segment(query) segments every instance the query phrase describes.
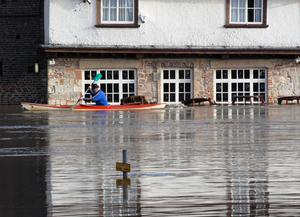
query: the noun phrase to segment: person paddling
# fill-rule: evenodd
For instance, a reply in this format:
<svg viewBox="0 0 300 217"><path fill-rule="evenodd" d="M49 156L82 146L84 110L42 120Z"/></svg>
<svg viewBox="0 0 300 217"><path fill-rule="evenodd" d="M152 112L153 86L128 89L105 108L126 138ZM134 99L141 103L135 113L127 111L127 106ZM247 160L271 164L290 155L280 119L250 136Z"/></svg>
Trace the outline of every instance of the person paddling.
<svg viewBox="0 0 300 217"><path fill-rule="evenodd" d="M92 100L92 101L96 103L96 105L106 106L110 105L109 104L106 97L105 93L101 90L99 85L95 83L94 84L93 82L92 87L90 91L92 96L92 99L81 98L86 101L88 101Z"/></svg>

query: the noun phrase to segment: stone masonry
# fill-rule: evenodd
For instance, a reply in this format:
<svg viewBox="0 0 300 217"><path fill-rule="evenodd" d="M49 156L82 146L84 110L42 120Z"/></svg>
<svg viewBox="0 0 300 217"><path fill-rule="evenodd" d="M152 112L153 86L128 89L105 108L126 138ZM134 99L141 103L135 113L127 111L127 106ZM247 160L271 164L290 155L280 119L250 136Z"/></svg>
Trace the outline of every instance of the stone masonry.
<svg viewBox="0 0 300 217"><path fill-rule="evenodd" d="M300 65L295 63L294 59L246 59L242 60L232 59L223 60L209 59L128 59L88 59L70 58L68 59L55 59L55 65L49 65L48 78L48 95L50 104L71 104L77 101L82 93L82 84L83 70L88 69L94 69L133 68L137 69L137 94L146 96L146 100L162 102L161 95L162 88L161 77L161 73L164 68L190 68L193 72L193 85L194 97L209 97L214 98L214 79L213 75L215 70L229 68L267 68L268 78L268 99L269 103L277 103L277 96L296 95L300 95Z"/></svg>

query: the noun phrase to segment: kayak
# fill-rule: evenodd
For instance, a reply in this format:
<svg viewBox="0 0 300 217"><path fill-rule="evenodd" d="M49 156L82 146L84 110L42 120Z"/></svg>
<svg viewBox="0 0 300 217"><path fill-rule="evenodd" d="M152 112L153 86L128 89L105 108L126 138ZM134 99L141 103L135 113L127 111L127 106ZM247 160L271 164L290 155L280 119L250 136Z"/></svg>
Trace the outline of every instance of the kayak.
<svg viewBox="0 0 300 217"><path fill-rule="evenodd" d="M165 108L166 104L139 104L119 105L99 106L82 104L73 106L71 105L54 105L44 104L32 103L22 102L21 105L22 106L24 110L33 111L37 111L58 110L62 110L83 111L112 111L133 110L139 110L156 109L160 109Z"/></svg>

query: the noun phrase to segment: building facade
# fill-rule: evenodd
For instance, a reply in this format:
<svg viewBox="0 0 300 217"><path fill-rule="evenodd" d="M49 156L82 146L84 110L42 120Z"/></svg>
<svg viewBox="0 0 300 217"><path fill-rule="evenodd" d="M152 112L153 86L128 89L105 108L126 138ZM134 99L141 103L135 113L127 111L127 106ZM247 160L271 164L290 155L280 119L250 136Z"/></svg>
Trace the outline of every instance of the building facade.
<svg viewBox="0 0 300 217"><path fill-rule="evenodd" d="M220 104L231 104L234 95L261 95L268 103L275 103L278 96L300 95L300 65L299 61L300 51L300 0L281 1L277 0L205 0L201 1L189 0L185 1L137 0L116 0L66 1L46 0L45 5L45 43L42 47L48 59L48 103L53 104L70 104L76 102L80 96L85 94L88 87L97 73L102 73L101 87L106 93L111 104L119 104L122 98L133 95L144 95L149 101L177 104L184 100L200 97L210 97Z"/></svg>
<svg viewBox="0 0 300 217"><path fill-rule="evenodd" d="M1 0L0 3L0 104L18 104L22 101L43 102L47 102L47 76L46 63L40 50L41 44L44 44L44 14L43 16L44 7L43 0L28 0L24 1L6 0Z"/></svg>

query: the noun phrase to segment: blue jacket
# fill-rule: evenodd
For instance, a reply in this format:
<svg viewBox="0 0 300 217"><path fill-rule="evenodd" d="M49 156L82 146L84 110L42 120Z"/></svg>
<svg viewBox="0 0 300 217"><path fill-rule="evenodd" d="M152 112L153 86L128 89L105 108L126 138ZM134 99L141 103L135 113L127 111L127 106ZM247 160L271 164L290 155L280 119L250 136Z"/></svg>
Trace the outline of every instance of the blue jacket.
<svg viewBox="0 0 300 217"><path fill-rule="evenodd" d="M93 100L96 104L97 105L108 106L109 104L106 97L105 93L101 90L100 90L96 93L91 95L93 96L92 98L92 102Z"/></svg>

